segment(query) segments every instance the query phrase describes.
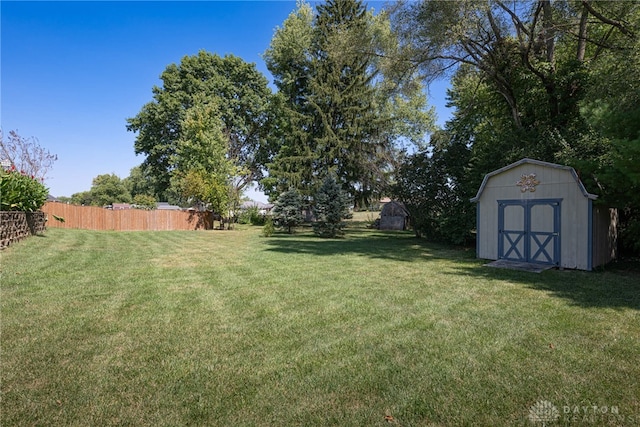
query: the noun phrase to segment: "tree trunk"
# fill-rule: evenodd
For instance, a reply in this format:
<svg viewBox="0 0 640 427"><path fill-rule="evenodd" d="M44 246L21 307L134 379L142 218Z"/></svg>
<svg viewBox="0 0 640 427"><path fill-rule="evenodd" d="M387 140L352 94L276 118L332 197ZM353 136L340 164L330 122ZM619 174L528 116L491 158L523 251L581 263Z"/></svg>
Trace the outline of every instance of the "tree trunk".
<svg viewBox="0 0 640 427"><path fill-rule="evenodd" d="M577 51L576 58L580 63L584 62L585 55L587 42L587 23L589 12L587 8L584 5L583 8L580 20L578 38Z"/></svg>
<svg viewBox="0 0 640 427"><path fill-rule="evenodd" d="M544 38L546 46L546 51L547 61L550 65L551 69L551 73L555 73L555 32L553 18L553 10L550 0L545 0L542 2L543 14L543 24Z"/></svg>

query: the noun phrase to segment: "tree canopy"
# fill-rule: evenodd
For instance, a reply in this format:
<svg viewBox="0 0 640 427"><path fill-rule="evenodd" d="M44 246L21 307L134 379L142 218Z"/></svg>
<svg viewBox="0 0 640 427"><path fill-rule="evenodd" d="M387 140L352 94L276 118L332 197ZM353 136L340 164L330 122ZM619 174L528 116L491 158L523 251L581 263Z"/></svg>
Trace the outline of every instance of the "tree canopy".
<svg viewBox="0 0 640 427"><path fill-rule="evenodd" d="M427 108L422 86L416 79L394 79L393 69L384 58L398 46L386 14L373 15L360 0L330 0L317 6L315 14L308 4L302 2L275 33L265 59L282 97L280 108L285 118L279 138L278 149L269 166L269 176L261 182L269 194L276 194L291 186L298 188L307 199L311 198L326 176L334 174L342 187L353 199L365 201L389 188L389 173L398 157L401 141L419 141L432 124L434 115Z"/></svg>
<svg viewBox="0 0 640 427"><path fill-rule="evenodd" d="M413 210L417 234L461 244L470 241L475 212L469 202L485 174L525 157L574 166L590 192L598 194L600 203L620 209L623 244L640 252L640 20L640 3L633 1L560 0L490 1L402 1L375 15L362 0L327 0L313 8L303 0L275 32L264 58L278 91L273 95L255 66L231 55L223 57L203 51L168 66L162 74L162 87L153 87L153 99L128 121L128 129L136 133L135 152L146 156L141 173L159 196L174 194L191 203L204 203L219 209L232 206L248 183L256 180L271 199L292 189L300 195L301 208L310 208L325 179L330 176L355 205L367 205L370 200L393 192ZM437 79L450 79L449 106L456 108L442 130L434 131L434 112L427 107L424 86Z"/></svg>
<svg viewBox="0 0 640 427"><path fill-rule="evenodd" d="M83 205L103 206L110 205L114 203L131 203L132 199L131 194L128 190L124 181L114 174L102 174L95 177L92 182L92 186L89 191L73 194L71 198L72 203Z"/></svg>
<svg viewBox="0 0 640 427"><path fill-rule="evenodd" d="M477 190L484 174L524 157L566 164L575 167L589 191L600 195L599 202L623 210L623 230L629 231L640 207L637 197L638 171L638 138L638 36L640 32L640 10L637 2L563 1L536 0L519 2L487 1L442 2L425 0L398 4L391 15L406 52L405 60L421 71L425 79L452 77L449 101L456 111L445 126L445 132L424 156L433 156L432 167L447 153L454 152L460 156L444 156L444 163L436 175L448 196L455 196L462 207L471 190ZM473 211L456 209L467 220L459 221L460 228L472 223ZM623 234L625 242L640 241L640 234Z"/></svg>
<svg viewBox="0 0 640 427"><path fill-rule="evenodd" d="M270 99L272 95L265 77L257 71L256 67L233 55L221 57L201 50L197 55L184 57L179 64L170 64L161 75L163 86L153 88L153 101L147 103L135 117L128 119L128 130L138 133L135 143L135 152L147 156L142 167L155 181L157 196L166 198L168 192L180 186L180 177L190 173L210 173L209 180L224 180L231 192L240 193L248 184L262 177L271 121Z"/></svg>

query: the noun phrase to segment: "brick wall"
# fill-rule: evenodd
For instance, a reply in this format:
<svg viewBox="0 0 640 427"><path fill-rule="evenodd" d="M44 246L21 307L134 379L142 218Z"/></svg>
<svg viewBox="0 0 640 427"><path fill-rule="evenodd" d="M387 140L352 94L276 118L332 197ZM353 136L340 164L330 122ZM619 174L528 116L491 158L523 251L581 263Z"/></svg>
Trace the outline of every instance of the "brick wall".
<svg viewBox="0 0 640 427"><path fill-rule="evenodd" d="M29 212L7 211L0 211L0 249L4 248L14 242L22 239L28 236L43 233L46 229L46 216L44 212Z"/></svg>

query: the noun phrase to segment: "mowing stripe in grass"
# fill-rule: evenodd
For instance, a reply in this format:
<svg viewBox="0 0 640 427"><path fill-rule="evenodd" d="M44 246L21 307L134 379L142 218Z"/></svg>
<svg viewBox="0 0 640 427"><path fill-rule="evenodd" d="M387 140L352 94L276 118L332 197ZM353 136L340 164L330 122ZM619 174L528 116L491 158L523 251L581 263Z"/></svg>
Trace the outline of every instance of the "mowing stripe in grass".
<svg viewBox="0 0 640 427"><path fill-rule="evenodd" d="M471 253L418 241L410 235L351 228L343 240L320 240L306 231L267 239L260 237L260 229L248 228L227 232L95 232L55 229L0 252L2 425L115 425L387 425L386 414L400 425L529 425L528 408L542 399L561 405L616 405L627 420L640 416L637 356L640 352L639 275L609 271L594 273L548 271L537 275L483 268ZM563 417L560 425L581 425ZM606 420L612 425L629 425L618 420Z"/></svg>

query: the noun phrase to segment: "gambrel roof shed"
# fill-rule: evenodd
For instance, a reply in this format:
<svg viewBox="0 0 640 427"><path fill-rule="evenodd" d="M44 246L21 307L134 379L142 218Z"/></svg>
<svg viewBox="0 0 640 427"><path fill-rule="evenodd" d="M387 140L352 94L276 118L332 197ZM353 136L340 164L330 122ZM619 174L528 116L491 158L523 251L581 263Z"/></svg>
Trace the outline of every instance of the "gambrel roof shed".
<svg viewBox="0 0 640 427"><path fill-rule="evenodd" d="M383 206L380 215L380 219L379 230L405 230L407 226L407 222L409 217L409 214L404 204L397 201L390 201Z"/></svg>
<svg viewBox="0 0 640 427"><path fill-rule="evenodd" d="M470 200L477 203L477 228L476 249L478 258L497 260L501 259L575 269L590 270L615 258L617 247L617 214L616 210L593 205L597 197L587 191L573 168L566 166L526 158L492 172L486 174L476 196Z"/></svg>

